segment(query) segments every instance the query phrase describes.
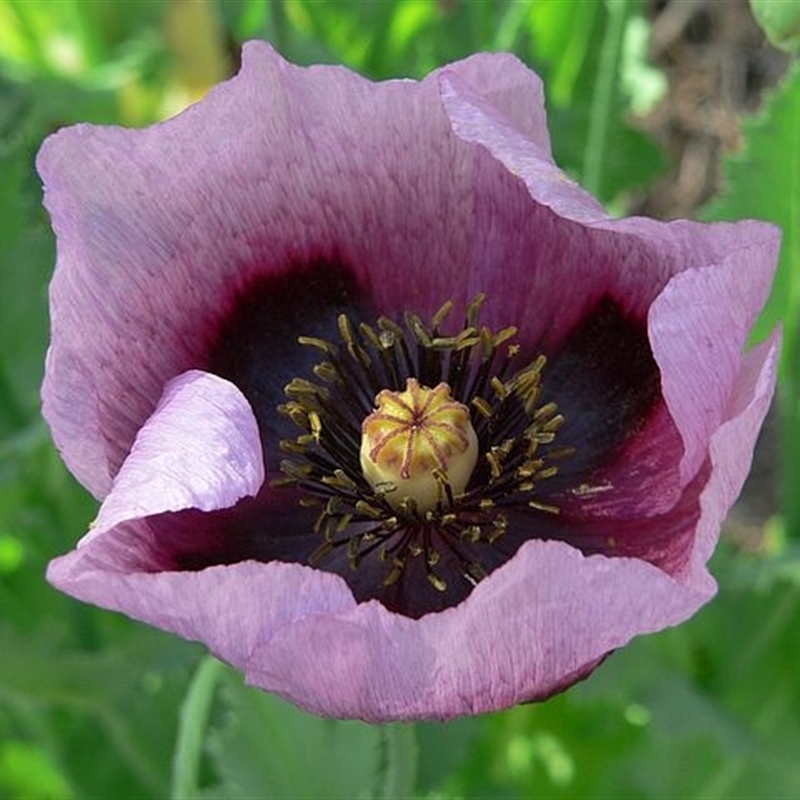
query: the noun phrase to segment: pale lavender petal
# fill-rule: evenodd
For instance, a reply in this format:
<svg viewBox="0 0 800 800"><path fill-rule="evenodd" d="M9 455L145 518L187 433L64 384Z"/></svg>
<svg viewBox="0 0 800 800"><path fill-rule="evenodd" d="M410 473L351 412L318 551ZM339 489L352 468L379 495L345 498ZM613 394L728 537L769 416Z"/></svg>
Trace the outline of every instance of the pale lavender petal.
<svg viewBox="0 0 800 800"><path fill-rule="evenodd" d="M740 368L742 351L751 328L768 295L780 240L779 231L764 226L761 236L748 247L735 250L722 259L720 264L700 269L690 269L674 277L652 305L649 316L649 329L653 352L662 374L662 389L665 400L683 438L684 454L681 463L681 480L688 482L706 457L709 438L721 423Z"/></svg>
<svg viewBox="0 0 800 800"><path fill-rule="evenodd" d="M45 199L58 239L57 268L51 288L53 338L43 390L44 412L63 457L77 477L97 495L103 497L167 379L191 368L205 369L216 331L236 298L257 280L282 274L320 260L341 260L379 312L412 308L425 316L450 297L460 302L489 285L474 285L469 272L489 259L521 259L526 251L520 223L527 202L504 171L453 137L442 110L435 75L423 82L401 81L374 84L345 69L334 67L299 68L287 63L262 42L245 46L241 73L173 120L140 130L82 125L62 130L46 141L36 162L45 182ZM484 55L449 68L478 83L544 149L547 145L539 81L511 57ZM530 99L516 100L516 86L530 88ZM473 182L479 175L483 192L474 195ZM281 313L267 304L264 313Z"/></svg>
<svg viewBox="0 0 800 800"><path fill-rule="evenodd" d="M239 390L232 384L216 376L198 371L189 371L169 382L154 413L139 431L130 454L115 479L112 490L103 503L91 531L84 539L84 543L101 535L120 523L165 512L191 508L206 511L230 507L245 496L255 496L264 481L263 459L257 425L249 405Z"/></svg>
<svg viewBox="0 0 800 800"><path fill-rule="evenodd" d="M342 579L337 576L295 564L246 562L233 565L212 567L196 572L146 572L125 567L122 554L135 545L147 523L142 521L134 531L120 526L74 551L51 562L47 574L48 581L61 590L81 600L124 613L128 616L192 640L201 641L217 656L242 670L254 651L279 631L309 617L327 618L354 608L355 601ZM118 557L112 562L109 558L109 550L118 550ZM107 537L114 539L113 545L101 540Z"/></svg>
<svg viewBox="0 0 800 800"><path fill-rule="evenodd" d="M524 131L518 129L500 108L493 104L484 93L480 93L461 76L445 69L440 79L441 97L456 134L466 141L483 144L514 176L520 177L530 187L535 186L534 198L561 216L579 222L590 223L608 219L608 215L598 202L554 164L549 149L530 139Z"/></svg>
<svg viewBox="0 0 800 800"><path fill-rule="evenodd" d="M692 555L687 568L686 582L702 591L714 582L707 573L706 565L714 550L724 518L738 496L751 466L754 446L775 390L780 344L780 331L775 331L770 338L750 350L741 360L734 390L728 402L722 423L711 435L709 451L713 470L708 484L701 498L701 517L697 526Z"/></svg>
<svg viewBox="0 0 800 800"><path fill-rule="evenodd" d="M633 559L586 558L567 544L532 542L524 546L513 560L480 583L465 602L453 609L414 620L390 613L375 602L360 605L346 613L323 617L312 616L285 627L257 647L244 669L249 682L283 695L307 710L334 716L357 717L374 722L393 719L442 718L494 710L527 700L544 697L562 687L566 676L579 676L597 663L608 652L627 643L635 635L655 631L684 620L711 596L686 587L647 563Z"/></svg>
<svg viewBox="0 0 800 800"><path fill-rule="evenodd" d="M594 198L555 165L550 154L517 127L503 109L496 106L487 97L479 95L462 77L444 70L440 79L441 98L455 134L465 141L481 146L523 184L533 200L555 213L555 219L539 236L559 238L567 236L583 239L583 253L576 247L572 252L561 243L563 257L551 259L547 265L545 289L557 291L560 284L567 283L571 289L579 282L582 295L596 287L615 287L633 305L649 304L671 276L690 265L699 266L713 262L737 246L747 246L759 232L750 227L758 223L741 223L747 230L735 232L733 224L711 226L688 222L664 223L644 218L613 219ZM561 236L550 228L559 224Z"/></svg>
<svg viewBox="0 0 800 800"><path fill-rule="evenodd" d="M471 96L480 106L484 104L510 122L516 130L537 148L537 152L550 157L551 148L545 108L544 88L541 79L513 55L506 53L489 54L483 53L449 65L434 73L442 85L455 81L468 88Z"/></svg>
<svg viewBox="0 0 800 800"><path fill-rule="evenodd" d="M681 480L687 484L705 458L708 438L720 423L738 368L740 355L752 324L768 295L777 260L780 232L772 226L750 221L734 224L701 225L689 222L663 223L641 218L611 219L586 192L563 175L544 152L486 99L476 94L461 78L442 73L442 99L457 136L484 147L525 184L533 200L551 208L557 215L582 224L583 231L568 238L586 239L583 258L577 254L554 261L547 273L550 285L537 288L558 310L562 320L569 320L569 307L577 304L563 296L576 285L582 285L581 297L604 286L640 309L649 307L651 345L662 373L664 396L683 437L685 451L681 464ZM602 257L610 248L617 251L617 257ZM519 297L528 297L524 286L518 288ZM529 303L535 308L535 295Z"/></svg>

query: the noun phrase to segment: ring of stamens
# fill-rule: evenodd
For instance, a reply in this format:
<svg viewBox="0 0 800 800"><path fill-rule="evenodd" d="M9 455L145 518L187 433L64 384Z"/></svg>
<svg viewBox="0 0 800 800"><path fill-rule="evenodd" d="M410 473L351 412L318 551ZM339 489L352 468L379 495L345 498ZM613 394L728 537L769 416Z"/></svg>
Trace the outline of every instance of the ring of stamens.
<svg viewBox="0 0 800 800"><path fill-rule="evenodd" d="M400 580L409 558L421 558L429 584L443 592L448 586L437 567L444 557L459 565L461 575L473 585L486 574L482 565L465 551L480 542L493 545L507 532L507 508L522 505L539 512L557 515L559 508L541 499L540 484L558 473L557 461L573 451L555 446L555 437L565 420L553 402L542 402L541 375L547 361L542 354L518 371L513 369L520 347L512 342L517 330L511 326L496 333L478 323L483 294L469 303L463 329L455 336L442 335L441 326L453 307L446 302L426 326L416 314L406 313L404 326L382 317L374 327L363 323L356 328L345 314L338 317L340 343L301 335L299 343L320 349L324 357L313 369L316 381L296 377L284 388L288 401L277 409L303 431L294 439L281 441L281 449L290 456L280 463L283 477L273 483L302 490L301 505L319 507L314 527L322 541L309 560L317 566L336 548L345 548L350 567L357 570L364 558L374 553L387 565L383 583L388 586ZM478 455L465 480L455 481L447 463L429 462L429 476L436 490L420 503L416 490L399 494L394 483L365 475L362 453L362 427L375 409L376 398L395 396L419 386L438 387L444 383L448 400L468 410Z"/></svg>

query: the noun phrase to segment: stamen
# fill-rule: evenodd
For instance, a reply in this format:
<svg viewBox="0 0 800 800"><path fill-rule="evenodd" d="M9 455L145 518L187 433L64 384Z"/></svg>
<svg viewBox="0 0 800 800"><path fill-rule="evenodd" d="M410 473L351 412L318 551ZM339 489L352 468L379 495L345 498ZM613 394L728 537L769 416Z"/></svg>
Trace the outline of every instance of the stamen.
<svg viewBox="0 0 800 800"><path fill-rule="evenodd" d="M447 300L432 317L431 326L434 331L438 331L442 323L451 312L453 308L454 304L452 300Z"/></svg>
<svg viewBox="0 0 800 800"><path fill-rule="evenodd" d="M322 540L308 561L322 569L335 550L343 553L352 570L359 570L366 558L383 565L379 585L388 588L403 580L409 563L417 559L427 584L438 594L450 592L457 577L472 587L487 574L480 556L483 549L493 547L509 530L506 508L526 509L529 514L559 514L559 507L543 495L543 484L559 472L555 462L572 455L574 448L557 446L558 433L567 422L553 402L542 402L542 374L547 362L542 354L520 368L513 367L521 351L513 339L518 330L512 325L495 332L478 323L485 296L480 293L467 305L462 331L444 335L440 329L453 310L452 300L442 304L427 324L415 313L405 313L403 326L381 317L373 326L341 315L337 319L339 342L300 335L299 344L318 349L323 357L311 370L317 382L297 376L284 388L288 400L278 410L301 430L297 438L279 443L288 457L280 465L283 476L272 484L300 489L302 507L317 507L314 529ZM571 491L578 496L599 490L584 484Z"/></svg>

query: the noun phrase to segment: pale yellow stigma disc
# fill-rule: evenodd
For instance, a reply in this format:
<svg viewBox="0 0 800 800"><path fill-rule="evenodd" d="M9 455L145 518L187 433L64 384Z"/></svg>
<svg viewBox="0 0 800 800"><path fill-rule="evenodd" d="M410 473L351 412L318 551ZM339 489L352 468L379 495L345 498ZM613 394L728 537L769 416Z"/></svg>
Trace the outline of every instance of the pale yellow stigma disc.
<svg viewBox="0 0 800 800"><path fill-rule="evenodd" d="M464 492L478 458L478 441L470 420L468 408L452 398L449 387L444 381L432 389L420 385L416 379L409 378L404 392L383 390L376 397L376 410L365 418L362 424L360 460L364 476L373 488L384 493L387 500L396 509L408 498L414 501L418 511L424 512L435 508L438 502L446 507L447 499L444 487L448 484L454 497Z"/></svg>

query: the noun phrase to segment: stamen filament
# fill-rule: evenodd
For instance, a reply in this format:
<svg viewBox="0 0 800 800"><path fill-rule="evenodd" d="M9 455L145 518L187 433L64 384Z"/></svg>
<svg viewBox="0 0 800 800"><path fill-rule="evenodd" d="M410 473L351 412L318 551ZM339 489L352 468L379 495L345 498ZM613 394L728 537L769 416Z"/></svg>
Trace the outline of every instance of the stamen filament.
<svg viewBox="0 0 800 800"><path fill-rule="evenodd" d="M308 559L322 569L335 550L343 553L354 571L369 557L386 564L380 585L390 587L403 580L410 562L420 558L426 582L437 594L450 592L456 575L472 587L487 574L479 556L483 548L495 547L508 530L509 521L503 509L514 508L534 513L559 514L559 506L549 501L543 485L558 473L556 462L574 453L574 448L555 445L566 420L554 402L542 402L544 354L514 372L521 348L513 340L518 330L511 325L494 332L478 323L485 296L480 293L467 306L461 332L444 334L441 329L454 308L452 301L444 302L427 324L414 312L404 314L404 327L383 316L373 325L352 322L345 314L337 317L338 343L311 336L299 336L299 344L320 350L324 358L313 367L314 381L295 377L286 387L287 402L278 411L302 430L295 439L281 441L280 448L290 456L279 465L283 474L273 485L290 485L302 491L301 506L318 508L313 528L323 540ZM475 450L462 467L456 466L456 454ZM365 466L365 458L377 465L384 457L389 460L375 472Z"/></svg>

